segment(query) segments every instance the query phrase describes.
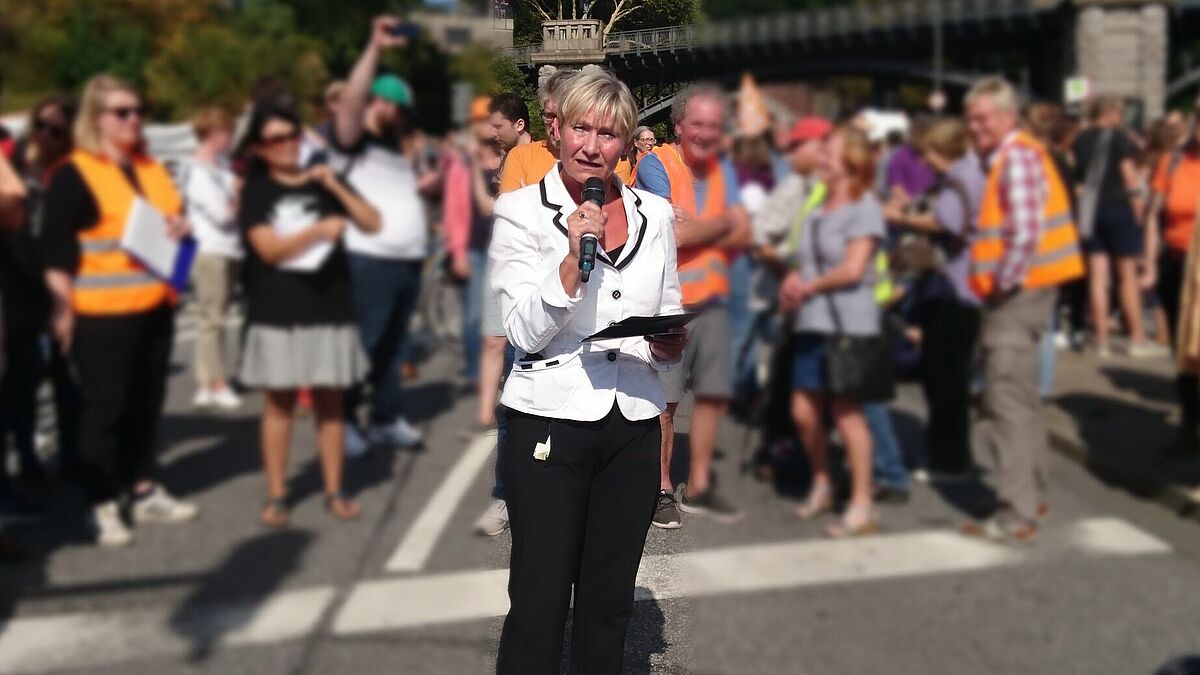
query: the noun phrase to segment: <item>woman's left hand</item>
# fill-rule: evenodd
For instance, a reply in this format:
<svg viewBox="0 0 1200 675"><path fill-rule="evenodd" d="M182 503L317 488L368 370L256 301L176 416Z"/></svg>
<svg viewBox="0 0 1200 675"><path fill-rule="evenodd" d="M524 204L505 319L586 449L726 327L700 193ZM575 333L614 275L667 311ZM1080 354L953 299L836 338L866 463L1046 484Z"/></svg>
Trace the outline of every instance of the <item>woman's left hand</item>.
<svg viewBox="0 0 1200 675"><path fill-rule="evenodd" d="M681 358L689 337L686 328L676 328L667 333L647 336L646 339L649 344L651 352L656 359L665 362L672 362L677 361Z"/></svg>
<svg viewBox="0 0 1200 675"><path fill-rule="evenodd" d="M192 226L185 216L178 215L166 217L168 235L173 239L177 241L182 239L187 236L192 232Z"/></svg>

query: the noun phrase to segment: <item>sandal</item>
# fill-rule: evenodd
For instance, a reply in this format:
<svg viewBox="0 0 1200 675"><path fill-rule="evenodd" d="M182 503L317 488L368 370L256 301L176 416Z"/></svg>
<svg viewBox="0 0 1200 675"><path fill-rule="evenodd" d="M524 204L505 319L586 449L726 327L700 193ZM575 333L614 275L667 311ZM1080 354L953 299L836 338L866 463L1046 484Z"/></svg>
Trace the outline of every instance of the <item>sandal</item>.
<svg viewBox="0 0 1200 675"><path fill-rule="evenodd" d="M840 539L872 535L878 533L878 523L876 515L872 506L850 506L843 514L840 522L828 526L826 530L829 537L836 539Z"/></svg>
<svg viewBox="0 0 1200 675"><path fill-rule="evenodd" d="M828 485L813 486L804 502L795 507L795 515L802 520L810 520L824 513L830 512L833 508L832 491Z"/></svg>
<svg viewBox="0 0 1200 675"><path fill-rule="evenodd" d="M333 493L327 494L325 498L325 506L328 512L336 518L340 520L350 520L357 519L361 514L361 510L355 502L342 492L340 491Z"/></svg>
<svg viewBox="0 0 1200 675"><path fill-rule="evenodd" d="M268 527L275 528L282 528L287 526L289 522L289 512L285 497L274 497L266 500L263 505L259 517L262 524Z"/></svg>

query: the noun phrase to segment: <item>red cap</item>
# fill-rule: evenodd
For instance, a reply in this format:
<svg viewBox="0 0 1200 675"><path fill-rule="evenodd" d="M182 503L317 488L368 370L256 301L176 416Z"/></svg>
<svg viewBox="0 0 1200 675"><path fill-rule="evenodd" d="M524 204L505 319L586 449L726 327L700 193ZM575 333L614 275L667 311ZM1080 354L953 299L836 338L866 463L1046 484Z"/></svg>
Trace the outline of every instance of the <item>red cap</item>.
<svg viewBox="0 0 1200 675"><path fill-rule="evenodd" d="M795 123L788 137L789 141L793 143L801 143L806 141L823 139L833 131L833 125L823 117L809 116L800 119Z"/></svg>

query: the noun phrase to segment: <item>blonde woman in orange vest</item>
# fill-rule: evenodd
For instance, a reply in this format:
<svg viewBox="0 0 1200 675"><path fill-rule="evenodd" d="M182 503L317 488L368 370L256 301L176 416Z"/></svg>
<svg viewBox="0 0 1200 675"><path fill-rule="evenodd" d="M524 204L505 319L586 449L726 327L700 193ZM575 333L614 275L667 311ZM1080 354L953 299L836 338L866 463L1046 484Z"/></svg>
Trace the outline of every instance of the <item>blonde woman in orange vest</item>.
<svg viewBox="0 0 1200 675"><path fill-rule="evenodd" d="M653 524L662 529L677 529L683 524L680 511L714 518L720 522L736 522L743 514L716 492L710 478L718 428L733 395L732 331L729 307L730 283L727 250L746 248L751 242L750 218L740 199L735 172L729 158L722 156L728 107L723 91L717 85L702 83L689 86L676 96L671 115L679 142L655 147L638 162L634 178L634 186L670 200L676 215L675 232L678 249L678 270L685 308L704 313L689 328L691 337L680 367L662 376L669 406L660 419L663 425L661 457L660 494ZM691 461L688 480L677 501L670 473L674 434L674 414L688 384L696 399L690 430Z"/></svg>
<svg viewBox="0 0 1200 675"><path fill-rule="evenodd" d="M972 144L987 166L988 176L975 234L971 240L971 287L984 303L981 334L986 380L983 395L983 417L991 422L989 442L997 459L997 510L982 522L968 524L963 531L1005 543L1027 542L1037 537L1039 520L1046 512L1047 441L1038 388L1038 344L1048 325L1058 285L1083 276L1084 267L1068 193L1045 146L1019 128L1019 103L1014 87L1000 78L986 78L973 85L967 96L968 126Z"/></svg>
<svg viewBox="0 0 1200 675"><path fill-rule="evenodd" d="M75 152L54 175L47 194L40 246L53 299L52 332L76 368L83 396L80 427L82 477L93 507L98 545L119 546L131 544L134 536L119 512L118 500L129 496L133 522L180 522L195 518L197 506L176 500L156 481L155 434L164 399L173 334L176 293L123 250L120 244L135 197L142 199L167 216L171 237L185 237L189 228L181 214L182 200L165 168L147 154L141 128L145 109L134 87L109 75L97 75L86 84L74 129Z"/></svg>

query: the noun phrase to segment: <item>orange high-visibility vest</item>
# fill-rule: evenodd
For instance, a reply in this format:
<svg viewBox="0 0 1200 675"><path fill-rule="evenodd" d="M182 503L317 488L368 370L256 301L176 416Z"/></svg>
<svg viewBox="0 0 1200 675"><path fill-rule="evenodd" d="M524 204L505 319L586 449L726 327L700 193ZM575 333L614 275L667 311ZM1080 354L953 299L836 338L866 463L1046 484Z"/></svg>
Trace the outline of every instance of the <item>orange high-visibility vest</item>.
<svg viewBox="0 0 1200 675"><path fill-rule="evenodd" d="M720 247L708 245L678 248L677 266L683 306L697 306L716 298L728 297L730 290L728 254ZM673 145L663 144L651 150L662 162L671 185L671 202L689 213L692 217L707 218L719 217L726 209L726 190L737 186L725 186L724 174L717 161L713 161L707 174L707 188L705 202L702 208L697 204L692 175L679 153ZM636 166L631 182L636 180Z"/></svg>
<svg viewBox="0 0 1200 675"><path fill-rule="evenodd" d="M151 274L144 266L121 249L121 242L136 193L130 181L119 166L106 157L82 150L75 150L70 158L95 199L100 216L95 227L80 231L81 261L74 283L72 302L75 312L87 315L117 315L151 310L165 302L174 301L175 295L169 285ZM166 215L178 215L182 207L182 201L166 169L156 161L146 156L133 158L132 166L143 198Z"/></svg>
<svg viewBox="0 0 1200 675"><path fill-rule="evenodd" d="M1084 267L1076 226L1072 214L1069 196L1050 155L1041 143L1022 131L1009 147L1020 146L1037 151L1048 186L1048 194L1042 215L1042 227L1034 257L1030 262L1023 285L1027 289L1053 287L1084 275ZM1004 153L992 163L978 219L978 227L971 244L971 288L981 299L990 296L996 289L995 275L1007 251L1002 235L1002 229L1005 218L1000 191L1006 157Z"/></svg>

